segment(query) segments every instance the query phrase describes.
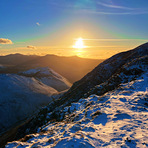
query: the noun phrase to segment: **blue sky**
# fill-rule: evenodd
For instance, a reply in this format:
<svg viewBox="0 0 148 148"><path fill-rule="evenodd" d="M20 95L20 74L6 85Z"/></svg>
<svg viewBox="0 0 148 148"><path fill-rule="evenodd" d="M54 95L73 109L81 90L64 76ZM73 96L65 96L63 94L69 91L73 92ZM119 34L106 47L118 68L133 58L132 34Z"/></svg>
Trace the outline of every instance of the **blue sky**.
<svg viewBox="0 0 148 148"><path fill-rule="evenodd" d="M75 39L80 37L84 38L84 43L91 47L91 48L85 50L85 54L81 57L91 57L98 52L98 58L102 56L103 58L103 51L105 51L104 54L110 52L109 56L114 53L134 47L138 45L147 41L148 37L148 0L20 0L2 0L0 4L0 39L4 40L0 41L0 46L1 54L6 54L20 52L18 53L31 54L48 54L53 53L51 54L70 55L76 54L72 50L70 46L75 43ZM11 44L9 40L13 42ZM102 39L107 39L103 41Z"/></svg>

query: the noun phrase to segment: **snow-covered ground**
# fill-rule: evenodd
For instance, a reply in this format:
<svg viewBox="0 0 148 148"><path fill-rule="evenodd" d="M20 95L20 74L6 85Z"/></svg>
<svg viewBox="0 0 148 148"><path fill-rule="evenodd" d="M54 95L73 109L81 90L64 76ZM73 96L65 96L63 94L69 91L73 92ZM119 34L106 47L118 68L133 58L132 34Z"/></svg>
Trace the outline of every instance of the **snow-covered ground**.
<svg viewBox="0 0 148 148"><path fill-rule="evenodd" d="M37 148L43 147L50 148L48 147L65 148L69 148L73 147L76 148L80 148L87 147L85 148L99 147L116 148L121 147L125 148L129 147L134 148L138 147L143 148L148 147L148 84L148 73L146 73L141 76L135 80L127 83L122 84L116 89L114 91L108 92L102 96L92 95L85 99L81 99L76 103L72 103L72 105L64 108L62 112L66 114L64 120L60 122L49 123L39 129L39 132L36 134L29 135L19 141L15 141L7 144L5 148L13 148L11 147L20 148L24 147L28 148L39 147ZM47 119L51 114L49 112Z"/></svg>
<svg viewBox="0 0 148 148"><path fill-rule="evenodd" d="M23 120L31 115L35 112L36 112L42 107L48 104L51 100L50 96L54 94L58 94L58 91L51 87L46 85L35 79L17 75L13 74L1 74L0 77L0 115L0 132L5 131L6 129L14 124L19 121Z"/></svg>
<svg viewBox="0 0 148 148"><path fill-rule="evenodd" d="M59 74L54 71L50 68L46 67L39 67L41 68L31 69L27 71L25 71L19 74L22 74L26 76L32 76L36 78L38 80L47 85L52 87L58 91L63 91L70 88L71 87L71 83L65 78L63 77Z"/></svg>
<svg viewBox="0 0 148 148"><path fill-rule="evenodd" d="M67 90L71 85L65 78L60 75L49 68L38 68L36 69L31 69L25 72L23 76L16 74L0 74L0 127L0 134L6 131L10 128L15 126L18 124L16 123L21 124L21 122L27 119L36 113L43 107L47 105L49 103L53 101L53 97L50 96L55 94L54 99L57 99L59 96L59 91L63 92ZM24 76L28 74L28 75L31 74L32 76ZM37 75L38 77L35 76Z"/></svg>

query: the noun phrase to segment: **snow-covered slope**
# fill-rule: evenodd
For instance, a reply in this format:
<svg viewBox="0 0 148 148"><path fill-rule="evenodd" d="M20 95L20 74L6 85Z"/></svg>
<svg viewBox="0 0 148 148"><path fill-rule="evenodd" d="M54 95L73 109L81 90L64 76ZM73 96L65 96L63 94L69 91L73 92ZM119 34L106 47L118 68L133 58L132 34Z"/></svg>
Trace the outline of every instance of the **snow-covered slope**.
<svg viewBox="0 0 148 148"><path fill-rule="evenodd" d="M53 98L49 96L54 95L58 95L53 97L57 99L59 95L59 91L65 91L69 88L71 84L63 77L49 68L38 68L36 69L31 69L22 73L19 73L19 75L15 74L0 74L0 114L1 112L0 119L0 134L5 131L11 127L15 126L17 123L20 124L19 122L23 121L27 118L38 112L42 107L53 101Z"/></svg>
<svg viewBox="0 0 148 148"><path fill-rule="evenodd" d="M61 112L65 114L64 119L62 122L47 123L46 125L40 128L40 133L34 134L29 135L19 141L13 142L8 144L5 148L16 147L14 148L23 147L27 148L32 147L54 147L59 148L63 147L68 148L72 147L76 148L81 147L85 147L89 148L96 147L111 147L115 148L120 147L132 147L130 148L139 147L143 148L148 146L148 90L148 73L144 73L144 74L136 79L130 82L121 84L118 88L111 92L106 93L102 96L92 95L87 98L81 99L76 103L72 103L72 105L64 108ZM51 113L50 112L47 116L48 119L50 117Z"/></svg>
<svg viewBox="0 0 148 148"><path fill-rule="evenodd" d="M54 94L58 94L57 90L44 84L37 80L33 78L30 78L22 76L10 74L1 74L0 77L0 132L4 131L9 127L11 126L17 122L26 118L30 115L31 115L43 106L47 105L51 100L50 100L49 96L53 95Z"/></svg>
<svg viewBox="0 0 148 148"><path fill-rule="evenodd" d="M71 84L71 83L59 74L54 71L51 69L47 67L43 67L43 68L30 69L30 70L22 72L23 73L19 73L25 76L31 77L35 77L38 80L47 85L52 87L58 91L63 91L70 88Z"/></svg>

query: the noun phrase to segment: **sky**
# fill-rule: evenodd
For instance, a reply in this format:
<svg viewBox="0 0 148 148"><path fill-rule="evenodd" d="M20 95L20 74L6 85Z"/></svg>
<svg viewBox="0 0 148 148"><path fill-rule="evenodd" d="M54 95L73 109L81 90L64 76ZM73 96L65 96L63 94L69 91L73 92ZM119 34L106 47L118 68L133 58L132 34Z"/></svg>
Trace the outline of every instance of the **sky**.
<svg viewBox="0 0 148 148"><path fill-rule="evenodd" d="M148 41L148 0L20 0L1 0L0 5L0 55L4 55L17 53L26 54L34 54L39 55L54 54L62 56L73 56L75 55L80 57L89 58L102 59L107 58L119 52L125 51L133 48ZM73 48L78 38L82 38L85 48L79 49Z"/></svg>

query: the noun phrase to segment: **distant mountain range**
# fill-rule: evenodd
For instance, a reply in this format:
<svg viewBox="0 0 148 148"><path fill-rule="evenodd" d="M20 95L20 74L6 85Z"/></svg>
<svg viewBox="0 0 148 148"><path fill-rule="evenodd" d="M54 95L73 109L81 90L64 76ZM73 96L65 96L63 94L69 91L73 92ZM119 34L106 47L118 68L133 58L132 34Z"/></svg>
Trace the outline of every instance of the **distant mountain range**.
<svg viewBox="0 0 148 148"><path fill-rule="evenodd" d="M32 60L39 57L40 56L32 55L24 55L17 53L15 54L11 54L4 56L0 56L0 64L4 65L5 66L16 66L16 65L24 63L24 62Z"/></svg>
<svg viewBox="0 0 148 148"><path fill-rule="evenodd" d="M47 67L52 68L52 69L66 78L72 83L79 80L80 79L87 73L89 72L100 63L104 60L102 59L98 60L94 59L90 59L82 58L76 56L68 57L52 55L41 56L29 55L13 54L9 54L11 55L4 56L0 56L0 65L1 65L0 69L0 73L17 73L21 71L25 71L27 70L36 68L41 67ZM5 66L5 68L3 67L1 66Z"/></svg>

